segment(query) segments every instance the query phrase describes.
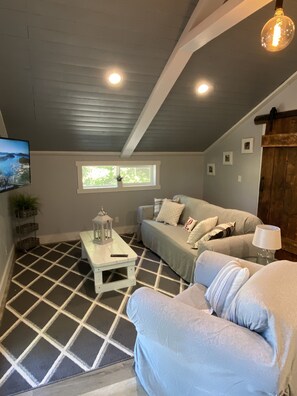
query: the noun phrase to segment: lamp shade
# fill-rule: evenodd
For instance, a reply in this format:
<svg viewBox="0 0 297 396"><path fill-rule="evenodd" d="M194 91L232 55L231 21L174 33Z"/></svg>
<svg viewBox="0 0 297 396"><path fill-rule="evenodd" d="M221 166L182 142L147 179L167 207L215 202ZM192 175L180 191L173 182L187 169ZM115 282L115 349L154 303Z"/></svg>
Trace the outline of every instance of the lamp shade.
<svg viewBox="0 0 297 396"><path fill-rule="evenodd" d="M264 249L271 250L276 250L281 249L281 233L280 228L272 225L257 225L256 228L252 244L257 247Z"/></svg>

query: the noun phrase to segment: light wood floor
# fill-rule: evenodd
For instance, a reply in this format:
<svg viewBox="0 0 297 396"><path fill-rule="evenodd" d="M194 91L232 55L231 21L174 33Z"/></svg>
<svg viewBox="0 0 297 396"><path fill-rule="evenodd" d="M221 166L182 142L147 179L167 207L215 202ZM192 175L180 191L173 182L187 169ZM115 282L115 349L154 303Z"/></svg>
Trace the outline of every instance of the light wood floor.
<svg viewBox="0 0 297 396"><path fill-rule="evenodd" d="M131 359L108 367L80 375L61 381L25 392L19 394L19 396L104 396L122 396L126 395L133 396L148 396L137 380L133 367L133 359Z"/></svg>

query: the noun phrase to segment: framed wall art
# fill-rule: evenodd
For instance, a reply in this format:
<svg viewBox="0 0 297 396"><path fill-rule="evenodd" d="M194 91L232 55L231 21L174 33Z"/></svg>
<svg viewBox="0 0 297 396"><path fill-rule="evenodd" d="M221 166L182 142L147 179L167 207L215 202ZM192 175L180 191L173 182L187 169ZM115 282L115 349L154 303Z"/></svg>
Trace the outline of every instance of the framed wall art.
<svg viewBox="0 0 297 396"><path fill-rule="evenodd" d="M229 151L231 152L223 152L223 165L233 165L233 152Z"/></svg>
<svg viewBox="0 0 297 396"><path fill-rule="evenodd" d="M253 153L253 148L254 138L243 138L242 140L241 149L241 153L245 154L246 153Z"/></svg>
<svg viewBox="0 0 297 396"><path fill-rule="evenodd" d="M214 163L211 163L207 164L207 175L215 176L215 165Z"/></svg>

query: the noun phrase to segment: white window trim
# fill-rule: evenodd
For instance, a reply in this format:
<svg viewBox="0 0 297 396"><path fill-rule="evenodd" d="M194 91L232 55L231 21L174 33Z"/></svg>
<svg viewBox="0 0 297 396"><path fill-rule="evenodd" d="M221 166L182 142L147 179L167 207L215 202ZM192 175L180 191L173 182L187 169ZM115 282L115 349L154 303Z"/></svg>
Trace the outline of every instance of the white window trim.
<svg viewBox="0 0 297 396"><path fill-rule="evenodd" d="M78 182L78 186L77 193L90 193L113 192L136 191L152 190L161 189L160 180L160 169L161 161L76 161ZM119 184L117 181L117 187L103 188L98 187L96 188L84 189L82 183L82 166L106 166L104 165L125 166L129 166L133 167L145 165L152 165L156 166L156 176L155 185L128 185L124 186Z"/></svg>

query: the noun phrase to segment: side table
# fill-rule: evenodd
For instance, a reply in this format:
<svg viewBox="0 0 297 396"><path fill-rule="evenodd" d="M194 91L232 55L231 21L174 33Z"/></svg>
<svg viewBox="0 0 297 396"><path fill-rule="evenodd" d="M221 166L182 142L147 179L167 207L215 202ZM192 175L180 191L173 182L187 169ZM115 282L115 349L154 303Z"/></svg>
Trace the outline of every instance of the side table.
<svg viewBox="0 0 297 396"><path fill-rule="evenodd" d="M248 256L250 257L245 257L242 259L249 261L259 264L264 265L270 264L272 262L276 260L274 258L274 260L267 258L260 257L256 256Z"/></svg>

